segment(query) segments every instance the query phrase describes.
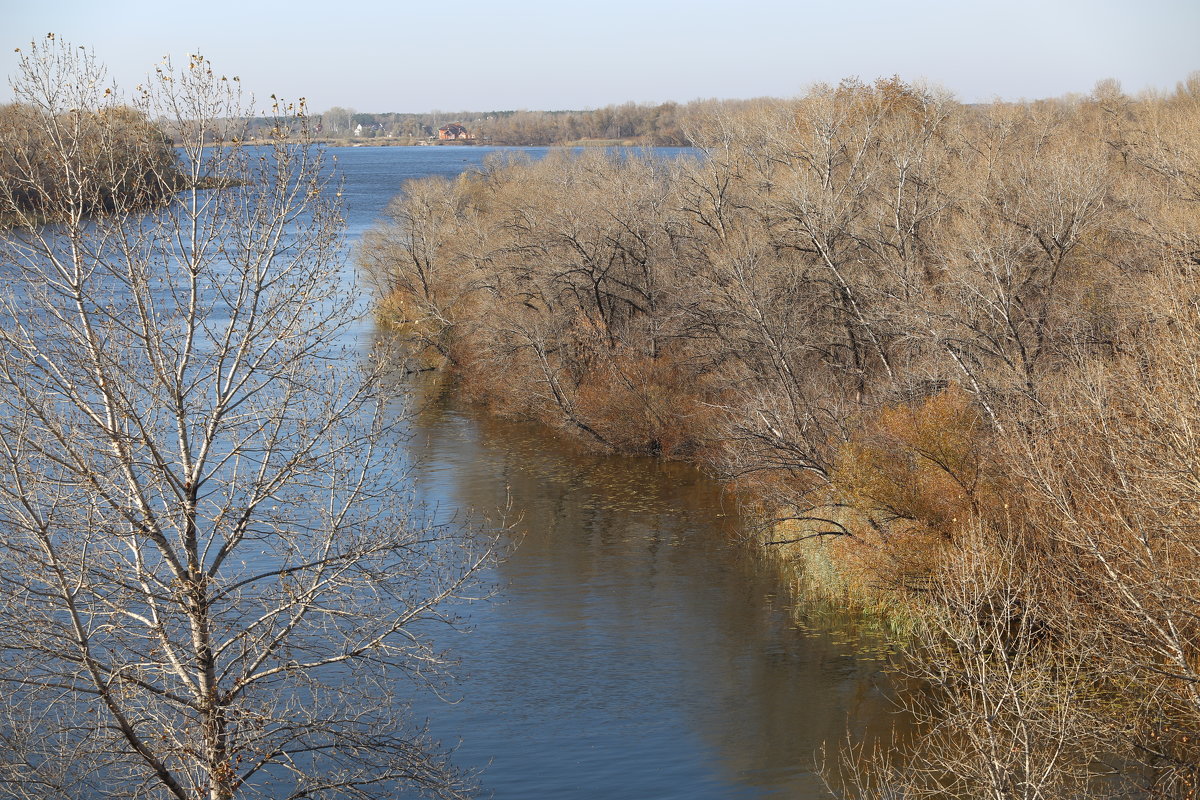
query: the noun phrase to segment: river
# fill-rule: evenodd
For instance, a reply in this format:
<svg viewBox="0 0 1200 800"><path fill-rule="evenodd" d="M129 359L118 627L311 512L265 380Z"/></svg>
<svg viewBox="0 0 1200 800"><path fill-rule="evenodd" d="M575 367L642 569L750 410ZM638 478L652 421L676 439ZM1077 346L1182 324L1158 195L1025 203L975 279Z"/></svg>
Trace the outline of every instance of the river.
<svg viewBox="0 0 1200 800"><path fill-rule="evenodd" d="M825 796L817 772L823 742L838 743L850 731L884 730L891 724L882 675L886 648L882 638L855 619L795 596L783 566L747 542L745 523L719 486L685 464L592 454L538 426L486 417L439 394L409 421L413 435L406 455L419 496L442 517L486 516L509 504L517 523L507 535L510 554L485 576L493 595L461 609L472 629L438 639L459 662L450 703L428 697L414 701L414 711L446 745L459 744L454 761L465 769L479 771L484 790L502 800L534 798L813 798ZM406 179L434 174L452 176L481 163L492 147L393 148L332 148L344 177L351 245L373 224Z"/></svg>

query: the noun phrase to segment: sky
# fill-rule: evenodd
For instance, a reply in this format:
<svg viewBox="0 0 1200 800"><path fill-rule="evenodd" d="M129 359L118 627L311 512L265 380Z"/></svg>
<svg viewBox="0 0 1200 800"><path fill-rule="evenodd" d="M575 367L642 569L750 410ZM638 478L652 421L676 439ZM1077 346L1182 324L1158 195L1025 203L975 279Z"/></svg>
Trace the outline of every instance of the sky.
<svg viewBox="0 0 1200 800"><path fill-rule="evenodd" d="M1200 0L813 0L728 2L657 0L509 0L348 0L204 0L194 3L133 0L0 0L0 73L14 75L17 49L51 31L73 44L91 48L120 88L131 89L167 55L185 63L187 53L203 53L220 73L237 76L258 97L306 98L311 112L342 105L363 112L597 108L608 104L801 95L812 83L896 75L945 87L964 102L1047 97L1089 92L1099 79L1116 78L1127 92L1170 88L1200 66ZM6 79L0 87L0 103L12 99Z"/></svg>

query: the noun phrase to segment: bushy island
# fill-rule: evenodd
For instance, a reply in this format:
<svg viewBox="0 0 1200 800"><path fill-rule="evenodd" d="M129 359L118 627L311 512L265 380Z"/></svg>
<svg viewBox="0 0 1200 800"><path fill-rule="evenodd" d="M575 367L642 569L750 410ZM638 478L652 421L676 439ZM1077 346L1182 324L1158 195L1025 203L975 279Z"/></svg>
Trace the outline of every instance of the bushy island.
<svg viewBox="0 0 1200 800"><path fill-rule="evenodd" d="M127 106L114 106L99 110L89 109L49 115L33 104L15 103L0 107L0 225L27 224L37 220L62 222L67 208L82 216L147 208L162 204L183 186L184 179L172 141L140 111Z"/></svg>
<svg viewBox="0 0 1200 800"><path fill-rule="evenodd" d="M1193 797L1200 788L1200 148L1200 74L1169 94L1128 97L1110 81L1086 97L975 107L896 79L816 87L799 100L709 105L687 120L687 137L703 154L671 162L627 152L561 153L536 162L500 156L476 173L412 182L363 245L362 261L379 290L378 314L412 342L414 367L446 369L464 395L496 412L539 420L611 450L687 459L724 478L759 509L766 545L786 550L815 591L882 609L912 625L906 667L929 687L908 699L924 723L908 742L834 781L844 797Z"/></svg>

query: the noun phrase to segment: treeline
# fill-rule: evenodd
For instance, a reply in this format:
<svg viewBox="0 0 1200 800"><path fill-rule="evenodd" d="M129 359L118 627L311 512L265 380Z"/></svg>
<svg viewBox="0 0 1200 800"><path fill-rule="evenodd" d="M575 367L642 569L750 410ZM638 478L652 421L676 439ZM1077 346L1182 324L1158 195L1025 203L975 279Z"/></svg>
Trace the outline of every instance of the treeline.
<svg viewBox="0 0 1200 800"><path fill-rule="evenodd" d="M673 103L651 104L629 103L582 111L540 111L518 110L481 112L432 112L424 114L387 113L360 113L346 108L334 108L320 114L318 135L333 138L354 137L361 126L361 138L425 139L435 137L439 127L453 123L462 123L479 143L516 146L543 146L592 140L626 142L643 145L684 146L690 144L684 131L687 117L710 102L699 101L685 105Z"/></svg>
<svg viewBox="0 0 1200 800"><path fill-rule="evenodd" d="M412 341L415 361L452 370L463 393L497 411L537 419L611 449L692 459L758 499L769 542L798 556L808 579L853 600L883 603L914 626L908 668L927 685L908 699L925 722L910 741L835 780L840 794L857 797L1193 797L1200 788L1200 141L1200 74L1173 93L1132 99L1108 83L1086 98L972 107L897 80L818 87L800 99L711 106L689 120L686 135L704 154L672 162L615 153L552 154L544 160L495 159L481 172L411 183L391 207L391 221L366 237L362 258L382 293L378 313Z"/></svg>
<svg viewBox="0 0 1200 800"><path fill-rule="evenodd" d="M97 111L74 111L52 115L32 105L16 103L0 107L0 222L21 219L58 219L56 209L71 208L84 215L148 207L162 202L172 194L180 178L176 153L171 140L142 113L127 106L115 106Z"/></svg>

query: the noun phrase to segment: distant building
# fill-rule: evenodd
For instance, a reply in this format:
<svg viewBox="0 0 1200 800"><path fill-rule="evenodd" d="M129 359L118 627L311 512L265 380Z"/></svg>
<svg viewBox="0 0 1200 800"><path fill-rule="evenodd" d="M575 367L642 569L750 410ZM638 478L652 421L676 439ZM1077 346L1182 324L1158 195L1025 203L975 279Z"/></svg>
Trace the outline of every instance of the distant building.
<svg viewBox="0 0 1200 800"><path fill-rule="evenodd" d="M461 123L452 123L438 129L438 140L469 140L474 138Z"/></svg>
<svg viewBox="0 0 1200 800"><path fill-rule="evenodd" d="M361 137L363 132L363 128L361 124L358 124L354 130L354 137Z"/></svg>

